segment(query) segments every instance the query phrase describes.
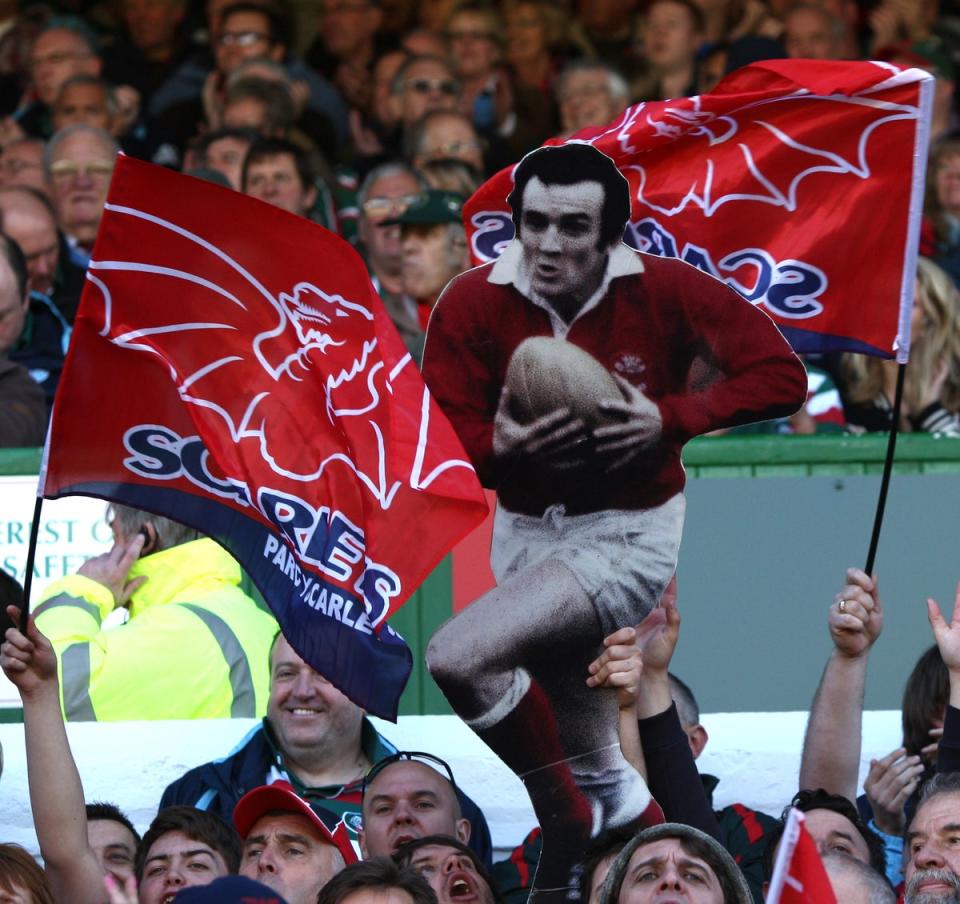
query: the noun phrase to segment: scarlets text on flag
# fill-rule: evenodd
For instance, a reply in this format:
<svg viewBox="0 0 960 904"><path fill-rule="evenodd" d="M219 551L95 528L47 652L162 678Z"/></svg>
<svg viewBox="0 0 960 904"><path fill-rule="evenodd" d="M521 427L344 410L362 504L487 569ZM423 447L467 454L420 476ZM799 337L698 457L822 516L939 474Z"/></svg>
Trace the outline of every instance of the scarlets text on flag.
<svg viewBox="0 0 960 904"><path fill-rule="evenodd" d="M606 128L584 130L568 140L589 142L613 158L630 184L632 212L623 241L644 252L680 258L723 280L769 314L798 352L850 350L907 360L933 79L928 73L884 63L776 60L755 64L733 72L710 93L697 97L633 105ZM512 185L511 169L505 169L483 184L463 210L473 259L479 263L496 258L514 235L506 198Z"/></svg>
<svg viewBox="0 0 960 904"><path fill-rule="evenodd" d="M54 412L43 491L48 498L83 493L136 506L190 524L224 544L242 563L267 600L294 650L356 702L374 714L392 718L411 667L411 652L386 622L441 558L487 512L478 483L453 430L434 403L375 293L360 258L344 241L313 223L231 191L122 156L117 163Z"/></svg>
<svg viewBox="0 0 960 904"><path fill-rule="evenodd" d="M838 904L815 842L805 827L803 812L793 807L788 815L783 836L778 849L769 891L766 900L768 904Z"/></svg>

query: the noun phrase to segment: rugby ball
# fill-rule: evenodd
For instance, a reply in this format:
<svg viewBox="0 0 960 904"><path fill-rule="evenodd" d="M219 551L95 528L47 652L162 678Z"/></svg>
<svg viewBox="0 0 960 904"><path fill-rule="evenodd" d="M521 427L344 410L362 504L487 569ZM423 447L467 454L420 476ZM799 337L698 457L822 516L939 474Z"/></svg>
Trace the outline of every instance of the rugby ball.
<svg viewBox="0 0 960 904"><path fill-rule="evenodd" d="M610 417L598 407L601 400L624 399L623 393L610 372L588 352L565 340L552 337L532 337L523 341L515 350L508 365L505 381L509 394L512 417L520 423L528 423L561 408L569 408L575 418L581 418L589 430L609 422Z"/></svg>

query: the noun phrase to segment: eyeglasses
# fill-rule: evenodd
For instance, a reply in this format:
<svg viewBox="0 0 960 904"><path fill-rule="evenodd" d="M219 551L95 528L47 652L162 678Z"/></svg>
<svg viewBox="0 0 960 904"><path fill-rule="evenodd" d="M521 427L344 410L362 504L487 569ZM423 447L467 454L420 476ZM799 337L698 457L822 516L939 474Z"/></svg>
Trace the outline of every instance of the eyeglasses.
<svg viewBox="0 0 960 904"><path fill-rule="evenodd" d="M445 761L429 753L417 751L399 751L393 755L383 758L373 765L364 778L362 789L362 797L366 796L367 789L377 776L390 766L400 762L418 762L426 765L438 772L448 780L455 792L457 788L451 768Z"/></svg>
<svg viewBox="0 0 960 904"><path fill-rule="evenodd" d="M244 48L248 48L260 42L264 42L269 41L270 35L265 33L253 31L246 31L242 32L224 32L219 35L218 40L219 44L226 47L230 47L234 46Z"/></svg>
<svg viewBox="0 0 960 904"><path fill-rule="evenodd" d="M0 170L9 175L17 175L25 170L34 169L40 169L42 165L38 162L19 158L11 158L9 159L0 160Z"/></svg>
<svg viewBox="0 0 960 904"><path fill-rule="evenodd" d="M424 153L432 159L455 158L460 154L467 152L481 152L485 149L480 142L474 141L454 141L446 143L440 144Z"/></svg>
<svg viewBox="0 0 960 904"><path fill-rule="evenodd" d="M36 69L44 65L61 65L69 61L88 57L91 54L72 51L61 51L38 57L33 57L30 61L30 69Z"/></svg>
<svg viewBox="0 0 960 904"><path fill-rule="evenodd" d="M393 198L385 197L370 197L362 204L362 209L367 218L375 223L389 218L401 216L409 207L417 202L420 196L416 194L411 194Z"/></svg>
<svg viewBox="0 0 960 904"><path fill-rule="evenodd" d="M414 78L405 82L403 86L404 90L409 90L422 95L426 95L436 91L446 95L454 97L458 95L460 91L460 85L454 80L442 79Z"/></svg>
<svg viewBox="0 0 960 904"><path fill-rule="evenodd" d="M109 179L113 169L113 161L94 161L84 164L79 164L69 160L60 160L50 165L50 175L56 181L71 181L81 173L89 179L104 181Z"/></svg>

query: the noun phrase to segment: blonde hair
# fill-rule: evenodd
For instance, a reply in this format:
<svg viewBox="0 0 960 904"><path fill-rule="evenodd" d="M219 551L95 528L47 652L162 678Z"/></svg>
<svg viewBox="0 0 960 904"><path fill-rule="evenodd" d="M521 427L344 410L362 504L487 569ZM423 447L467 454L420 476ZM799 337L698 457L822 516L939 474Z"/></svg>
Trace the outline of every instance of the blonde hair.
<svg viewBox="0 0 960 904"><path fill-rule="evenodd" d="M942 364L947 367L947 375L939 399L940 403L951 412L960 411L960 296L950 276L928 258L919 258L917 276L919 300L923 311L923 322L916 334L911 337L910 359L906 371L904 389L904 410L918 414L922 409L924 399ZM884 382L884 360L873 356L846 354L843 365L850 400L857 403L868 403L882 393Z"/></svg>

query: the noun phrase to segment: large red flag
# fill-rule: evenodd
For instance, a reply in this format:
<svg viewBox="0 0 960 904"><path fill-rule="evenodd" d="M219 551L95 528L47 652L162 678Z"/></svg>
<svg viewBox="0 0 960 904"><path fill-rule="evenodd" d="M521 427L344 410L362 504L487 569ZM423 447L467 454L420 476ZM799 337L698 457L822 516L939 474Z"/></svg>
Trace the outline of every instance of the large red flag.
<svg viewBox="0 0 960 904"><path fill-rule="evenodd" d="M127 503L192 525L217 539L240 560L260 588L294 649L356 702L374 714L393 718L412 662L408 648L385 622L440 559L487 512L478 481L449 423L437 408L376 295L360 258L345 242L319 226L237 193L122 156L117 163L54 411L43 493L50 498L79 493Z"/></svg>
<svg viewBox="0 0 960 904"><path fill-rule="evenodd" d="M775 60L737 69L707 95L631 106L608 127L579 132L571 140L591 143L614 159L630 184L632 211L624 241L644 252L681 258L723 280L769 314L798 352L850 350L907 360L933 77L917 69L903 70L887 63ZM480 187L463 211L475 262L495 259L514 235L506 198L512 186L511 169L505 169Z"/></svg>
<svg viewBox="0 0 960 904"><path fill-rule="evenodd" d="M789 813L783 836L778 849L769 891L766 900L767 904L837 904L836 899L815 842L806 829L802 812L794 808Z"/></svg>

